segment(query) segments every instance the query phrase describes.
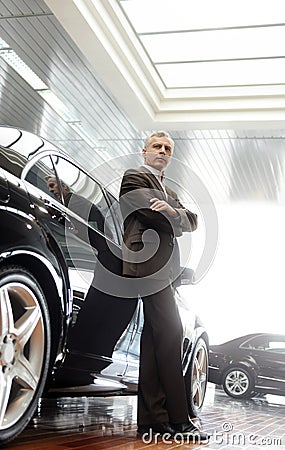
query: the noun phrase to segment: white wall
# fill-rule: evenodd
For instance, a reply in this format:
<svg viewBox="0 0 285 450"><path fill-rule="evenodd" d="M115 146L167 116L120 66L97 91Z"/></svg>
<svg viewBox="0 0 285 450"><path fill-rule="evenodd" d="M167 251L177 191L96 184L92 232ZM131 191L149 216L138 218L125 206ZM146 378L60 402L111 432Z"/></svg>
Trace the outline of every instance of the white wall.
<svg viewBox="0 0 285 450"><path fill-rule="evenodd" d="M245 203L216 206L219 220L219 240L217 253L214 261L210 269L203 279L196 285L181 287L183 293L188 296L195 310L201 317L209 333L211 344L217 344L242 335L253 332L270 332L285 333L285 207L266 203ZM195 263L195 235L193 233L194 253L187 266L192 267ZM201 229L196 236L196 241L201 240Z"/></svg>

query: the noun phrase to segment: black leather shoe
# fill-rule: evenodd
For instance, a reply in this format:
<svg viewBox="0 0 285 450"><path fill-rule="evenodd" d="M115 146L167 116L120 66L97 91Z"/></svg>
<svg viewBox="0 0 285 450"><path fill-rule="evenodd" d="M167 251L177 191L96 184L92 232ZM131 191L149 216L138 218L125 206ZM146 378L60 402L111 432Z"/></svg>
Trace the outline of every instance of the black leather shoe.
<svg viewBox="0 0 285 450"><path fill-rule="evenodd" d="M150 425L139 425L137 428L137 433L141 435L146 434L144 433L149 433L150 429Z"/></svg>
<svg viewBox="0 0 285 450"><path fill-rule="evenodd" d="M175 432L175 430L171 427L169 423L157 423L155 424L143 425L139 425L138 428L138 433L142 435L146 433L158 434L162 435L165 434L169 434L170 436L174 436Z"/></svg>
<svg viewBox="0 0 285 450"><path fill-rule="evenodd" d="M171 426L174 430L175 431L174 435L175 439L180 440L185 440L195 442L197 443L207 441L210 439L210 435L200 430L190 421L189 422L178 424L171 424Z"/></svg>

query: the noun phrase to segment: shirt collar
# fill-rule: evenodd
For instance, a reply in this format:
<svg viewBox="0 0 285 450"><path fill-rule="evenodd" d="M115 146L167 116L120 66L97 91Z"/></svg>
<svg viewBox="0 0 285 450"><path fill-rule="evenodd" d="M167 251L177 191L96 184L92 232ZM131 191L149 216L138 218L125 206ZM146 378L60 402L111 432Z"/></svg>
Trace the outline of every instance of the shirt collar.
<svg viewBox="0 0 285 450"><path fill-rule="evenodd" d="M160 171L157 169L156 169L153 167L146 164L144 164L144 168L145 167L160 180L164 177L164 171Z"/></svg>

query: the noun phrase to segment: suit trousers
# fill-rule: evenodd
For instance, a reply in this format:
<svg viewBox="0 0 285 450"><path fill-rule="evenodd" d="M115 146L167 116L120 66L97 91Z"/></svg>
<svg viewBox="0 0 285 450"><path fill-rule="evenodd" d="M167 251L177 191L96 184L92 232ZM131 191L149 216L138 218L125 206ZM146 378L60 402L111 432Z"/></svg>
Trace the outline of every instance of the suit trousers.
<svg viewBox="0 0 285 450"><path fill-rule="evenodd" d="M168 286L162 290L151 295L142 297L144 312L144 324L141 339L140 362L138 397L138 425L148 425L166 422L179 423L183 423L188 421L188 412L186 392L184 379L182 371L182 350L183 330L178 308L176 304L172 287Z"/></svg>

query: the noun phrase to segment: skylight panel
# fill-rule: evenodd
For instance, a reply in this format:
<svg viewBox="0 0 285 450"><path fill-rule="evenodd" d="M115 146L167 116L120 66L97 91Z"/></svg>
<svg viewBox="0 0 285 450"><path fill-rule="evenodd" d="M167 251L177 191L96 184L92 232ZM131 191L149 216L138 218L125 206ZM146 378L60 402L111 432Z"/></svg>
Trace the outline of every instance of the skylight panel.
<svg viewBox="0 0 285 450"><path fill-rule="evenodd" d="M284 0L241 0L237 1L231 0L201 0L197 1L185 0L120 0L121 5L137 33L185 30L196 29L243 26L268 24L285 22L285 4Z"/></svg>
<svg viewBox="0 0 285 450"><path fill-rule="evenodd" d="M141 40L154 63L182 61L195 61L221 59L256 58L264 57L285 56L285 26L277 26L275 27L269 27L221 30L190 32L148 35L141 36Z"/></svg>
<svg viewBox="0 0 285 450"><path fill-rule="evenodd" d="M215 62L193 63L161 64L157 64L156 67L167 88L180 88L214 86L232 86L253 85L284 84L285 63L285 59L265 59L263 60L225 61Z"/></svg>

